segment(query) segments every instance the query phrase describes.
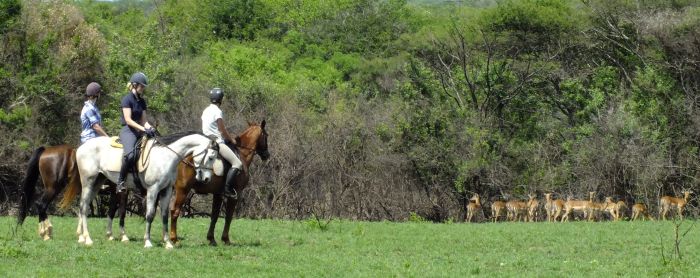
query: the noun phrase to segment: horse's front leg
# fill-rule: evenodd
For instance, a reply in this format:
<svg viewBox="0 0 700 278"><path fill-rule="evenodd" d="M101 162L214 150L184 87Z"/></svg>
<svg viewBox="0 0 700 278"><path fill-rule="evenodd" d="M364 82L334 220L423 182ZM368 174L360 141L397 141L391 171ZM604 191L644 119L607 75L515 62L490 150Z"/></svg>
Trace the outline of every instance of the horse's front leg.
<svg viewBox="0 0 700 278"><path fill-rule="evenodd" d="M157 188L157 184L147 191L146 198L146 230L144 236L144 248L150 248L153 246L150 239L150 235L151 225L154 218L155 210L155 205L158 194Z"/></svg>
<svg viewBox="0 0 700 278"><path fill-rule="evenodd" d="M170 239L173 243L178 241L177 234L177 221L179 217L182 207L186 199L187 195L187 190L179 187L178 185L179 181L176 181L175 192L175 197L171 212L170 235Z"/></svg>
<svg viewBox="0 0 700 278"><path fill-rule="evenodd" d="M223 197L222 194L214 194L213 198L210 225L209 230L207 234L207 238L209 241L211 246L216 246L217 244L215 240L214 232L221 208L222 202Z"/></svg>
<svg viewBox="0 0 700 278"><path fill-rule="evenodd" d="M160 193L159 203L160 205L162 221L162 236L164 243L166 249L172 249L173 245L168 236L168 219L169 207L172 194L172 186L167 185Z"/></svg>
<svg viewBox="0 0 700 278"><path fill-rule="evenodd" d="M231 244L229 237L229 232L230 226L234 212L237 202L236 198L227 197L226 203L225 220L225 224L223 229L222 234L221 240L227 245Z"/></svg>

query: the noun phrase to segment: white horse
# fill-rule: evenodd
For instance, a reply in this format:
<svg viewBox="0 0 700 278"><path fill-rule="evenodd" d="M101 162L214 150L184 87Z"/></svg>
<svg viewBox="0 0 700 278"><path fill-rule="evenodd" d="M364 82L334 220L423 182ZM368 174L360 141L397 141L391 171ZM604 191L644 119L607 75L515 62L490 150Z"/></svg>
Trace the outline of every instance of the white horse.
<svg viewBox="0 0 700 278"><path fill-rule="evenodd" d="M146 230L144 238L146 248L151 248L150 231L155 212L156 199L159 199L163 224L163 238L167 249L174 248L168 236L168 215L169 203L171 199L172 185L175 181L177 165L186 156L192 153L194 160L194 165L189 165L195 168L197 181L206 183L211 179L213 163L218 155L218 144L213 140L201 134L196 133L176 134L156 139L149 139L137 162L141 182L146 191ZM123 150L111 146L111 139L107 137L98 137L87 141L76 150L76 157L82 185L78 225L77 232L79 236L79 242L89 246L93 244L88 231L87 216L89 205L97 191L97 186L104 183L104 178L116 183L121 165ZM132 174L128 174L125 185L135 187ZM128 241L122 229L122 241ZM72 198L75 196L64 196L64 198Z"/></svg>

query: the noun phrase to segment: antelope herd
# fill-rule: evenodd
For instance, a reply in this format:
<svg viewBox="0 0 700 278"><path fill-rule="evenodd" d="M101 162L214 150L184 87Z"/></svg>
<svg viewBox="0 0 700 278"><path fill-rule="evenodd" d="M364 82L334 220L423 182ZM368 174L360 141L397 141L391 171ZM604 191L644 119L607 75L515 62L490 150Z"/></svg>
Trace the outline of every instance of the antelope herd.
<svg viewBox="0 0 700 278"><path fill-rule="evenodd" d="M615 202L612 197L605 197L603 202L596 202L595 197L595 192L589 192L588 200L577 200L570 196L565 200L552 198L552 193L545 193L542 206L536 195L529 194L527 200L510 200L506 201L498 200L492 202L490 220L496 223L500 219L506 221L524 221L533 222L539 220L542 208L545 213L547 222L563 222L572 220L576 214L582 219L590 221L603 220L607 218L615 221L624 220L629 206L622 200ZM683 197L662 196L658 202L658 219L666 220L669 212L674 213L682 220L684 210L693 191L683 190ZM483 215L482 204L482 197L475 193L466 206L466 222L476 221L476 215ZM639 202L631 206L631 214L629 218L631 221L644 219L649 220L654 220L646 204Z"/></svg>

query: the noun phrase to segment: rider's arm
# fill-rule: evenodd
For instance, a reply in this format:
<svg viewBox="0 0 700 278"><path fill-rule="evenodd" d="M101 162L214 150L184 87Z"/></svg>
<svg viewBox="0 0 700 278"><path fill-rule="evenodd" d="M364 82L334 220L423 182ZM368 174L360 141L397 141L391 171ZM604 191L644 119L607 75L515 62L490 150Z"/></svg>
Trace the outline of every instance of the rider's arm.
<svg viewBox="0 0 700 278"><path fill-rule="evenodd" d="M151 128L152 127L148 121L147 120L146 113L145 109L142 113L142 115L140 121L141 125L145 127L145 129Z"/></svg>
<svg viewBox="0 0 700 278"><path fill-rule="evenodd" d="M96 132L98 134L101 136L108 136L107 134L98 123L96 123L92 125L92 127Z"/></svg>
<svg viewBox="0 0 700 278"><path fill-rule="evenodd" d="M222 135L224 139L233 144L236 144L235 138L232 138L230 134L228 132L225 126L224 122L222 118L219 118L216 120L217 126Z"/></svg>
<svg viewBox="0 0 700 278"><path fill-rule="evenodd" d="M131 108L123 107L122 109L124 118L127 125L131 127L141 131L145 131L145 127L144 127L138 123L131 119ZM144 119L143 115L146 113L142 114L142 120Z"/></svg>

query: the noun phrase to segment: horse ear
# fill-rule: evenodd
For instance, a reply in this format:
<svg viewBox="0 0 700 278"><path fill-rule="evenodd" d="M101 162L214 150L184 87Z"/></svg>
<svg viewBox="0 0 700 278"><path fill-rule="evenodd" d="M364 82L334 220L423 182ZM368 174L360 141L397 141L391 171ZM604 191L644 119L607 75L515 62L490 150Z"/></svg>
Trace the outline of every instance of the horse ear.
<svg viewBox="0 0 700 278"><path fill-rule="evenodd" d="M264 130L266 123L265 119L264 118L261 123L261 128L263 128Z"/></svg>

